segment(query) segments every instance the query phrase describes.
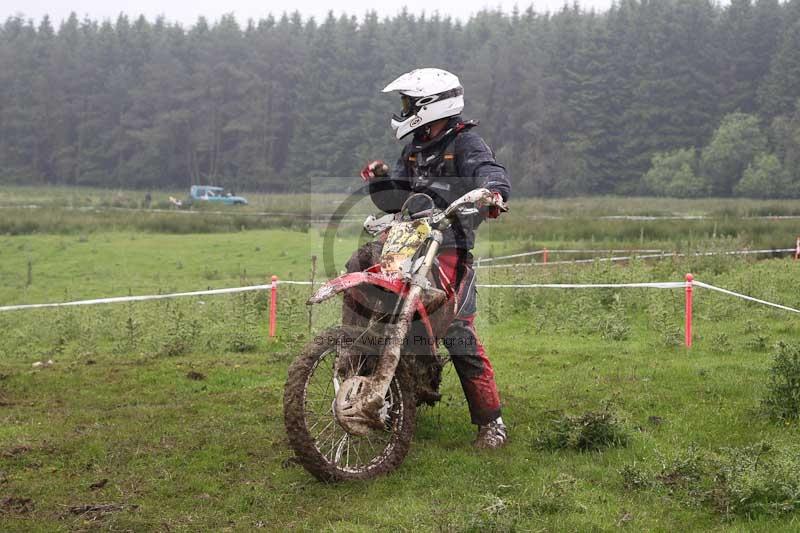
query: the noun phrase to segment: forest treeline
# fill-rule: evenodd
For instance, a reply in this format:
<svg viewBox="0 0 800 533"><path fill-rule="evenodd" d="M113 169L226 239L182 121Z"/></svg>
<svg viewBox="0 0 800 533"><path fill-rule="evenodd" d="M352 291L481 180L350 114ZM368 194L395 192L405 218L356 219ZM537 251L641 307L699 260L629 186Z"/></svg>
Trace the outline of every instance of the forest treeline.
<svg viewBox="0 0 800 533"><path fill-rule="evenodd" d="M367 158L395 159L400 149L391 134L388 121L400 102L379 90L398 75L418 66L440 66L460 75L468 104L464 116L482 121L479 130L511 173L516 192L530 195L613 194L800 196L800 0L733 0L723 7L710 0L620 0L609 11L595 14L570 5L553 14L539 14L530 9L510 12L484 11L463 22L442 16L402 13L392 18L334 16L318 21L293 14L240 23L229 15L213 23L200 19L189 28L161 19L80 20L74 15L56 27L46 18L37 22L14 16L0 25L0 183L59 184L135 188L184 188L196 183L215 183L248 190L301 191L323 176L354 176Z"/></svg>

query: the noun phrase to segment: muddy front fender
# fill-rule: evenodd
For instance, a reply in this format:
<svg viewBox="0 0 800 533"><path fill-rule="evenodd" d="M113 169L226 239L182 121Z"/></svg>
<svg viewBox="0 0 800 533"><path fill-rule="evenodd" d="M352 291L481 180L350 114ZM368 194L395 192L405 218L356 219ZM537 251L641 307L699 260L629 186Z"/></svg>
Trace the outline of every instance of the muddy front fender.
<svg viewBox="0 0 800 533"><path fill-rule="evenodd" d="M410 287L403 279L387 276L381 273L365 272L349 273L329 281L319 288L307 301L307 305L317 304L330 299L338 294L355 287L366 285L378 287L394 293L401 297L405 297ZM434 333L427 310L422 299L418 299L415 309L421 320L428 335L433 338Z"/></svg>
<svg viewBox="0 0 800 533"><path fill-rule="evenodd" d="M391 278L382 274L369 272L356 272L354 273L349 273L329 281L323 285L311 296L307 302L308 305L318 304L327 300L342 292L354 287L367 284L380 287L402 296L407 292L407 284L401 279L395 278Z"/></svg>

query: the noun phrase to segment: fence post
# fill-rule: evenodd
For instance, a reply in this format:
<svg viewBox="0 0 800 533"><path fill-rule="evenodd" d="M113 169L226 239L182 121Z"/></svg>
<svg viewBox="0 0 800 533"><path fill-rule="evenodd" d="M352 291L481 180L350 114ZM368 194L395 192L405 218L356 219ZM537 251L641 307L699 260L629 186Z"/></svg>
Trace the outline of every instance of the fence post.
<svg viewBox="0 0 800 533"><path fill-rule="evenodd" d="M796 246L795 261L800 260L800 237L799 235L797 239Z"/></svg>
<svg viewBox="0 0 800 533"><path fill-rule="evenodd" d="M689 273L686 274L685 305L685 344L686 348L692 348L692 320L693 298L693 275Z"/></svg>
<svg viewBox="0 0 800 533"><path fill-rule="evenodd" d="M277 293L278 277L274 274L271 279L271 290L269 312L269 334L270 338L274 338L276 335L276 324L277 302Z"/></svg>
<svg viewBox="0 0 800 533"><path fill-rule="evenodd" d="M543 251L543 264L547 264L548 262L548 258L549 252L547 248L546 247Z"/></svg>

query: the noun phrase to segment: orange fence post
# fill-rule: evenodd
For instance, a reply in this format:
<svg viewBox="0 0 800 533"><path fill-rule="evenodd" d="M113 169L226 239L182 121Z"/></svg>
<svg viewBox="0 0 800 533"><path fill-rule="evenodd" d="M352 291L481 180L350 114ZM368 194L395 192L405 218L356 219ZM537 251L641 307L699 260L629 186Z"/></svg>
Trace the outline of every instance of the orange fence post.
<svg viewBox="0 0 800 533"><path fill-rule="evenodd" d="M276 335L276 325L277 303L277 293L278 277L274 274L271 279L271 291L269 311L269 336L273 339Z"/></svg>
<svg viewBox="0 0 800 533"><path fill-rule="evenodd" d="M800 235L797 239L796 246L795 261L800 260Z"/></svg>
<svg viewBox="0 0 800 533"><path fill-rule="evenodd" d="M692 348L692 320L693 298L693 275L689 272L686 276L686 287L685 291L686 295L685 300L685 344L686 348Z"/></svg>
<svg viewBox="0 0 800 533"><path fill-rule="evenodd" d="M547 264L548 262L548 257L549 253L548 249L545 248L543 251L543 264Z"/></svg>

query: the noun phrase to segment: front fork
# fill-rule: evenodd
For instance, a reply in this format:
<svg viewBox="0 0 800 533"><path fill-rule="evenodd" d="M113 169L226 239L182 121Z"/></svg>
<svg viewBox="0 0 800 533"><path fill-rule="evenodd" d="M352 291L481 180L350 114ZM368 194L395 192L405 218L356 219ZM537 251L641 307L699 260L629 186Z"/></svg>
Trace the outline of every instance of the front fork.
<svg viewBox="0 0 800 533"><path fill-rule="evenodd" d="M431 234L431 240L420 268L414 273L410 282L410 287L406 295L401 308L398 321L388 330L388 346L381 356L372 378L372 392L367 402L371 411L381 408L400 360L402 344L410 328L422 290L428 287L429 283L427 276L432 267L442 241L442 232L434 229Z"/></svg>

